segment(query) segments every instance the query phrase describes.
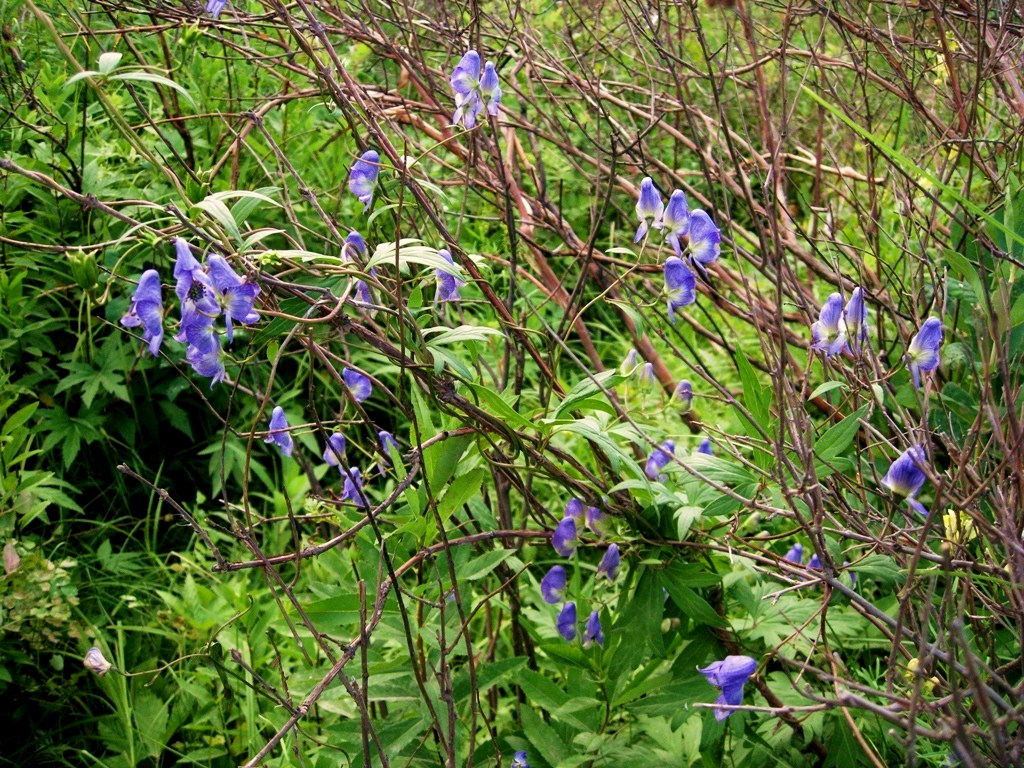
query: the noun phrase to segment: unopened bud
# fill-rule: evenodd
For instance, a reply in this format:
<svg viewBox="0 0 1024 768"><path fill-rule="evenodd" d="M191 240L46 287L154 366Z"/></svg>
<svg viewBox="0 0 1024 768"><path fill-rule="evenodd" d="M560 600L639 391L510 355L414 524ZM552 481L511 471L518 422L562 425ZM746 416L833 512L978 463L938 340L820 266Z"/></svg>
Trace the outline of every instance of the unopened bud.
<svg viewBox="0 0 1024 768"><path fill-rule="evenodd" d="M104 676L112 667L111 663L105 659L100 649L94 646L90 648L83 660L84 666L98 676Z"/></svg>

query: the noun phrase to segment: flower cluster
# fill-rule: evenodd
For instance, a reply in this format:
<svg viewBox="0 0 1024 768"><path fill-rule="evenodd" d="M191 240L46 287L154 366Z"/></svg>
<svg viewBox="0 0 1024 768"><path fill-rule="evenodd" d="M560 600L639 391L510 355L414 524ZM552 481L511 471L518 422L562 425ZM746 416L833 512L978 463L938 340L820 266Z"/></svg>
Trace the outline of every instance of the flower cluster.
<svg viewBox="0 0 1024 768"><path fill-rule="evenodd" d="M867 340L869 330L867 308L861 287L857 287L853 291L844 308L841 294L833 293L828 297L819 314L819 320L812 324L812 349L824 352L827 357L843 352L856 353Z"/></svg>
<svg viewBox="0 0 1024 768"><path fill-rule="evenodd" d="M473 128L481 111L486 107L487 113L492 116L497 116L502 93L494 64L489 61L481 68L481 59L477 51L470 49L462 58L453 71L450 80L455 96L456 109L453 118L453 125L461 123L468 130Z"/></svg>

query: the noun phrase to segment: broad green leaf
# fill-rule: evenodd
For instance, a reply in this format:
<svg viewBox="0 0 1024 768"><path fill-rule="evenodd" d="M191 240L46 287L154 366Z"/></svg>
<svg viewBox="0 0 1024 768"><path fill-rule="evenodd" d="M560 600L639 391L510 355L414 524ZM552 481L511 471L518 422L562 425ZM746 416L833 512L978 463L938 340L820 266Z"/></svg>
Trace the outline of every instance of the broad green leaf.
<svg viewBox="0 0 1024 768"><path fill-rule="evenodd" d="M514 428L535 430L536 425L530 420L521 415L500 395L488 387L468 382L467 385L477 397L479 407Z"/></svg>
<svg viewBox="0 0 1024 768"><path fill-rule="evenodd" d="M839 389L846 391L849 389L849 385L845 382L841 381L831 381L829 382L825 382L820 385L809 395L808 400L813 400L829 392Z"/></svg>
<svg viewBox="0 0 1024 768"><path fill-rule="evenodd" d="M241 236L239 228L230 210L222 200L217 199L212 196L209 196L194 204L194 207L198 208L206 212L216 221L233 237L235 241L241 241Z"/></svg>
<svg viewBox="0 0 1024 768"><path fill-rule="evenodd" d="M815 441L814 451L817 458L824 463L830 462L842 454L850 451L854 438L861 426L861 422L868 412L870 406L865 404L838 423L829 428L820 438Z"/></svg>

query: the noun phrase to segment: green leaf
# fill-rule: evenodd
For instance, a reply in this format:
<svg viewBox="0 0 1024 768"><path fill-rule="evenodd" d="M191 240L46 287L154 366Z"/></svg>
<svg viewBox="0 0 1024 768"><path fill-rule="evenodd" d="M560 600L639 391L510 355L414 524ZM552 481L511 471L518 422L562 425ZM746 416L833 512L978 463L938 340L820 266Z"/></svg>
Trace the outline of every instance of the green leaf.
<svg viewBox="0 0 1024 768"><path fill-rule="evenodd" d="M555 730L546 722L529 706L524 706L519 709L523 727L523 733L541 758L551 766L557 766L569 755L569 749L560 738Z"/></svg>
<svg viewBox="0 0 1024 768"><path fill-rule="evenodd" d="M239 227L231 212L225 203L221 200L212 195L194 204L194 207L198 208L206 212L226 230L236 241L241 241L241 236Z"/></svg>
<svg viewBox="0 0 1024 768"><path fill-rule="evenodd" d="M442 521L447 521L455 511L462 507L469 499L478 494L486 474L484 469L478 467L466 473L458 475L444 493L437 505L438 514Z"/></svg>
<svg viewBox="0 0 1024 768"><path fill-rule="evenodd" d="M840 381L831 381L820 384L809 396L807 400L813 400L829 392L839 389L845 391L849 390L849 386L846 382Z"/></svg>
<svg viewBox="0 0 1024 768"><path fill-rule="evenodd" d="M565 396L555 411L554 419L569 418L573 411L581 408L584 402L596 396L603 400L607 398L601 388L608 390L629 378L615 371L602 371L577 383Z"/></svg>
<svg viewBox="0 0 1024 768"><path fill-rule="evenodd" d="M507 424L516 428L534 430L536 425L530 420L521 415L500 395L490 388L469 382L467 385L477 397L479 406L490 414Z"/></svg>
<svg viewBox="0 0 1024 768"><path fill-rule="evenodd" d="M109 75L119 64L123 56L121 52L104 52L99 57L98 61L99 73L104 76Z"/></svg>
<svg viewBox="0 0 1024 768"><path fill-rule="evenodd" d="M861 422L868 412L870 405L866 403L856 411L828 429L815 443L814 449L816 457L824 463L830 462L842 454L850 451L854 438L861 426Z"/></svg>
<svg viewBox="0 0 1024 768"><path fill-rule="evenodd" d="M135 70L137 71L127 71L116 74L109 77L110 80L147 82L165 86L170 88L178 92L185 97L188 102L195 105L195 101L186 89L177 83L170 79L153 73Z"/></svg>

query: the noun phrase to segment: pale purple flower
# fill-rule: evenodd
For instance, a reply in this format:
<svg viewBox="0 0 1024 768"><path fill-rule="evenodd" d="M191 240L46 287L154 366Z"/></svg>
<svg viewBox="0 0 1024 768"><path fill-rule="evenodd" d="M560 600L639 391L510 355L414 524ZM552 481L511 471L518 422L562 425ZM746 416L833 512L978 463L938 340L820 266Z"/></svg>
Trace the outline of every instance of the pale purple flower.
<svg viewBox="0 0 1024 768"><path fill-rule="evenodd" d="M698 209L689 213L689 249L692 260L703 268L717 259L721 251L721 235L720 231L711 218L705 211Z"/></svg>
<svg viewBox="0 0 1024 768"><path fill-rule="evenodd" d="M288 429L288 423L282 406L277 406L273 409L269 425L269 430L265 439L266 443L275 443L280 449L283 455L291 457L293 449L293 441Z"/></svg>
<svg viewBox="0 0 1024 768"><path fill-rule="evenodd" d="M691 382L685 379L680 381L675 390L674 395L680 402L684 412L690 410L692 403L693 395L693 391Z"/></svg>
<svg viewBox="0 0 1024 768"><path fill-rule="evenodd" d="M881 483L895 494L905 497L909 506L923 516L928 516L928 510L914 498L920 490L927 478L924 469L927 465L927 457L923 447L918 444L907 449L893 462Z"/></svg>
<svg viewBox="0 0 1024 768"><path fill-rule="evenodd" d="M113 666L104 656L100 648L93 645L88 651L83 660L85 668L101 677L108 673Z"/></svg>
<svg viewBox="0 0 1024 768"><path fill-rule="evenodd" d="M143 340L149 343L149 350L153 356L158 356L164 334L163 323L162 289L159 275L156 270L151 269L143 272L140 278L128 312L119 320L124 327L144 327Z"/></svg>
<svg viewBox="0 0 1024 768"><path fill-rule="evenodd" d="M541 584L541 592L543 600L551 605L562 601L567 580L566 572L563 566L559 565L554 565L543 578Z"/></svg>
<svg viewBox="0 0 1024 768"><path fill-rule="evenodd" d="M486 105L488 114L496 117L499 113L498 105L500 104L502 92L500 86L498 77L493 63L489 61L485 63L483 75L480 80L480 89L481 95Z"/></svg>
<svg viewBox="0 0 1024 768"><path fill-rule="evenodd" d="M368 506L366 498L363 491L363 487L360 470L355 467L351 467L347 471L343 471L344 481L342 493L340 497L340 501L351 501L358 508L364 508Z"/></svg>
<svg viewBox="0 0 1024 768"><path fill-rule="evenodd" d="M620 557L618 545L614 543L609 546L601 560L598 567L597 572L598 577L604 576L610 581L614 581L617 576L617 572L620 565Z"/></svg>
<svg viewBox="0 0 1024 768"><path fill-rule="evenodd" d="M223 353L219 338L211 332L208 336L208 340L200 343L190 343L186 350L186 360L199 375L211 378L211 390L216 383L223 380L226 373L223 358Z"/></svg>
<svg viewBox="0 0 1024 768"><path fill-rule="evenodd" d="M813 553L808 563L807 568L819 570L821 569L821 565L819 557L817 553Z"/></svg>
<svg viewBox="0 0 1024 768"><path fill-rule="evenodd" d="M668 296L668 311L670 322L674 323L676 310L693 303L696 299L696 279L692 271L688 268L683 260L674 256L666 259L664 266L664 274L666 289Z"/></svg>
<svg viewBox="0 0 1024 768"><path fill-rule="evenodd" d="M456 275L443 269L437 269L435 274L437 283L435 298L436 303L460 300L459 287L464 286L465 281L455 276ZM454 266L454 262L450 252L446 249L440 249L438 254L442 259Z"/></svg>
<svg viewBox="0 0 1024 768"><path fill-rule="evenodd" d="M205 12L210 14L213 18L218 19L220 15L226 6L228 0L207 0L205 7Z"/></svg>
<svg viewBox="0 0 1024 768"><path fill-rule="evenodd" d="M649 362L645 362L641 367L638 376L639 382L644 385L650 385L655 383L655 375L653 363Z"/></svg>
<svg viewBox="0 0 1024 768"><path fill-rule="evenodd" d="M261 290L258 286L239 276L222 256L214 254L207 259L208 275L215 290L216 297L223 312L226 328L226 336L229 343L233 340L233 320L248 325L259 321L259 315L254 309L254 300Z"/></svg>
<svg viewBox="0 0 1024 768"><path fill-rule="evenodd" d="M757 668L757 661L747 656L730 655L721 661L714 662L706 668L698 670L704 675L710 684L720 689L721 693L715 703L721 705L736 706L742 704L743 687ZM722 721L732 714L732 710L719 709L715 708L715 714L716 720Z"/></svg>
<svg viewBox="0 0 1024 768"><path fill-rule="evenodd" d="M475 125L477 117L483 108L483 100L480 92L481 62L480 55L471 48L462 58L453 71L450 80L455 96L456 110L453 116L453 124L457 126L461 122L467 130L472 129Z"/></svg>
<svg viewBox="0 0 1024 768"><path fill-rule="evenodd" d="M920 371L932 371L939 365L940 359L939 349L943 340L943 329L941 319L934 317L929 317L912 339L906 354L906 360L916 388L920 388Z"/></svg>
<svg viewBox="0 0 1024 768"><path fill-rule="evenodd" d="M594 610L591 614L585 626L584 638L583 639L585 648L594 643L603 646L604 640L604 636L601 625L598 611Z"/></svg>
<svg viewBox="0 0 1024 768"><path fill-rule="evenodd" d="M783 557L784 560L798 565L802 563L803 547L800 543L795 543L787 552Z"/></svg>
<svg viewBox="0 0 1024 768"><path fill-rule="evenodd" d="M329 436L327 442L327 446L324 452L323 457L324 462L330 466L337 467L341 470L341 460L345 454L346 444L346 440L343 434L335 432Z"/></svg>
<svg viewBox="0 0 1024 768"><path fill-rule="evenodd" d="M680 238L689 234L690 221L686 195L682 190L676 189L671 195L662 217L663 233L667 242L672 245L677 257L682 258L683 254Z"/></svg>
<svg viewBox="0 0 1024 768"><path fill-rule="evenodd" d="M645 473L650 479L662 482L667 478L661 472L672 459L675 448L674 441L670 440L666 440L657 448L652 452L647 461L645 468Z"/></svg>
<svg viewBox="0 0 1024 768"><path fill-rule="evenodd" d="M400 453L401 451L396 439L390 432L382 430L378 434L382 455L384 456L386 465L390 465L390 458L392 450Z"/></svg>
<svg viewBox="0 0 1024 768"><path fill-rule="evenodd" d="M575 551L577 544L577 528L575 519L571 517L566 517L557 525L552 537L552 545L558 554L564 557L570 557Z"/></svg>
<svg viewBox="0 0 1024 768"><path fill-rule="evenodd" d="M566 505L564 513L564 517L571 517L579 525L583 524L584 504L580 499L573 497Z"/></svg>
<svg viewBox="0 0 1024 768"><path fill-rule="evenodd" d="M603 537L607 532L608 525L607 520L607 516L595 506L588 506L585 511L585 516L586 526L596 535Z"/></svg>
<svg viewBox="0 0 1024 768"><path fill-rule="evenodd" d="M847 303L840 321L840 333L843 337L847 347L854 352L859 352L861 345L868 340L869 327L868 320L868 310L864 298L862 288L856 287Z"/></svg>
<svg viewBox="0 0 1024 768"><path fill-rule="evenodd" d="M380 167L380 157L378 152L374 150L365 151L351 168L348 184L350 190L364 206L364 212L370 208L377 184Z"/></svg>
<svg viewBox="0 0 1024 768"><path fill-rule="evenodd" d="M631 348L624 358L619 367L619 372L623 375L629 375L636 368L638 361L638 354L635 348Z"/></svg>
<svg viewBox="0 0 1024 768"><path fill-rule="evenodd" d="M371 396L372 392L372 382L366 375L352 368L344 368L342 372L342 376L354 399L358 402L363 402Z"/></svg>
<svg viewBox="0 0 1024 768"><path fill-rule="evenodd" d="M527 761L527 751L516 751L514 755L510 768L530 768L530 767Z"/></svg>
<svg viewBox="0 0 1024 768"><path fill-rule="evenodd" d="M843 304L841 295L833 292L827 299L820 310L819 319L811 325L812 339L811 349L824 352L827 357L842 351L846 344L845 334L841 332L840 325L843 313Z"/></svg>
<svg viewBox="0 0 1024 768"><path fill-rule="evenodd" d="M360 265L365 260L368 254L368 247L363 237L358 231L352 230L347 236L345 242L342 247L342 256L345 261L352 261Z"/></svg>
<svg viewBox="0 0 1024 768"><path fill-rule="evenodd" d="M664 210L664 205L651 177L644 177L641 182L639 198L635 208L640 224L637 230L634 242L639 242L652 226L659 230L662 226L661 218Z"/></svg>
<svg viewBox="0 0 1024 768"><path fill-rule="evenodd" d="M557 629L564 639L571 642L576 636L577 611L575 602L567 602L560 611L556 623Z"/></svg>

